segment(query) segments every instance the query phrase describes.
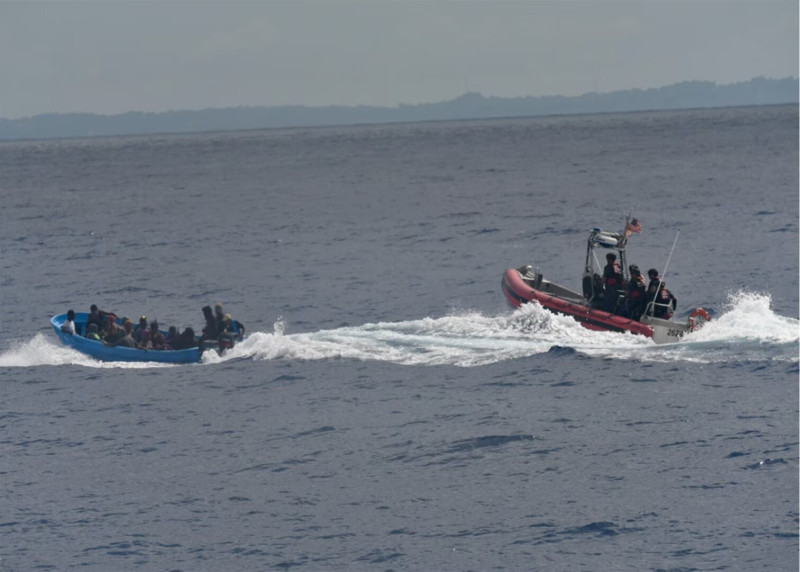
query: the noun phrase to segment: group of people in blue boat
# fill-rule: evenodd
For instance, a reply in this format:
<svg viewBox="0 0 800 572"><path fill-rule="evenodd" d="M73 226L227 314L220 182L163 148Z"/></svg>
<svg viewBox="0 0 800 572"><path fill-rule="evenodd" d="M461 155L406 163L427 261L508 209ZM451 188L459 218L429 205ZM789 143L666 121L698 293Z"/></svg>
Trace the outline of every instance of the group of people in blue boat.
<svg viewBox="0 0 800 572"><path fill-rule="evenodd" d="M130 318L124 317L119 319L115 313L101 310L95 304L91 305L89 314L83 331L77 331L75 323L75 311L68 310L66 322L60 327L63 332L74 335L80 335L112 347L125 347L146 350L181 350L199 346L204 347L218 344L220 349L228 349L244 337L245 327L241 322L232 319L230 315L224 313L222 305L217 303L213 312L209 305L202 308L206 324L199 339L192 328L188 327L181 332L176 326L170 326L166 334L160 330L157 320L149 322L145 315L141 316L135 326Z"/></svg>
<svg viewBox="0 0 800 572"><path fill-rule="evenodd" d="M677 304L677 299L666 287L664 282L659 276L658 270L654 268L648 270L649 283L647 285L638 266L634 264L629 265L630 279L626 284L620 265L616 261L616 255L609 252L606 256L607 263L604 269L603 284L606 293L624 293L624 303L620 303L621 297L617 295L606 295L603 299L603 309L611 313L622 315L635 320L639 320L652 301L652 315L657 318L670 319Z"/></svg>

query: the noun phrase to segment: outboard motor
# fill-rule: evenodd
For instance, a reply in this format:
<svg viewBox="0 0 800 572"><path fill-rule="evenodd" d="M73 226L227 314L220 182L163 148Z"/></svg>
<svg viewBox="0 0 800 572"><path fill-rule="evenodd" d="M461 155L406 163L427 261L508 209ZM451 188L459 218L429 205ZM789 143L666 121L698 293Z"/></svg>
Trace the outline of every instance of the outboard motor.
<svg viewBox="0 0 800 572"><path fill-rule="evenodd" d="M534 269L531 265L525 265L518 268L517 269L523 279L531 285L535 289L540 289L543 277L543 276L538 266Z"/></svg>

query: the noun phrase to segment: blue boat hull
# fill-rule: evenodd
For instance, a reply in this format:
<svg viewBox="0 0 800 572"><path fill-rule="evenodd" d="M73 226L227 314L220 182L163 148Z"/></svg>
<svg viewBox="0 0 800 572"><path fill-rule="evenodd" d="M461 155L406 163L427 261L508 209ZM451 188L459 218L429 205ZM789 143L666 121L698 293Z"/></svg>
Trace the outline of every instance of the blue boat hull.
<svg viewBox="0 0 800 572"><path fill-rule="evenodd" d="M119 346L115 347L106 346L101 342L86 338L79 334L72 335L61 331L61 326L66 320L66 313L52 317L51 322L56 334L64 345L96 359L103 361L143 362L154 362L179 364L200 362L201 352L198 347L179 350L143 350ZM88 313L76 313L75 324L78 332L84 332L88 317Z"/></svg>

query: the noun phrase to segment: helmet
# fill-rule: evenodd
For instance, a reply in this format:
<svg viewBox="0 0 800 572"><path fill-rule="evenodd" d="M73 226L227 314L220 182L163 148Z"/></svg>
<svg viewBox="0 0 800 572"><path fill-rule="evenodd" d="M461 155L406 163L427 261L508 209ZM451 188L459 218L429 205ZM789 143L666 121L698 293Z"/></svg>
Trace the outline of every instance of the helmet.
<svg viewBox="0 0 800 572"><path fill-rule="evenodd" d="M616 255L612 253L608 253L606 256L607 259L610 260L616 260Z"/></svg>
<svg viewBox="0 0 800 572"><path fill-rule="evenodd" d="M649 277L658 276L658 271L654 268L652 268L648 270L648 275Z"/></svg>

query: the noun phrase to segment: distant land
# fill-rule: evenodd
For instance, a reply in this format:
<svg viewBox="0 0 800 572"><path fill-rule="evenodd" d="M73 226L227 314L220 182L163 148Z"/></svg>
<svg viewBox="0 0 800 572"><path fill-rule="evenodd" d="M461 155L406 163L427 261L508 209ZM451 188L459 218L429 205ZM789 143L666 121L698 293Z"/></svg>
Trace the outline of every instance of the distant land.
<svg viewBox="0 0 800 572"><path fill-rule="evenodd" d="M707 81L689 81L658 88L625 90L606 93L588 93L580 96L502 97L485 97L478 93L467 93L452 100L435 103L403 104L396 107L356 106L309 107L305 106L236 107L150 113L134 112L112 115L84 113L43 114L21 119L0 119L0 140L28 139L241 130L277 128L408 122L579 114L787 104L798 104L799 78L772 79L759 77L745 82L722 85Z"/></svg>

